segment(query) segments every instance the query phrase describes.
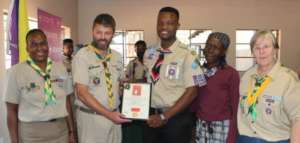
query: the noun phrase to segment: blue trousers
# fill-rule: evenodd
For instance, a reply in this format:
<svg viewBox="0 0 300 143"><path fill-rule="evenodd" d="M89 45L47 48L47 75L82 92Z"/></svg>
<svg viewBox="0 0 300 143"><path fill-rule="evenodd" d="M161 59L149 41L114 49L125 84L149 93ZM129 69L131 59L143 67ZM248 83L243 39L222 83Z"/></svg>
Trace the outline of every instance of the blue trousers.
<svg viewBox="0 0 300 143"><path fill-rule="evenodd" d="M243 135L239 135L238 138L237 143L288 143L291 141L287 140L284 140L272 142L257 138L245 136Z"/></svg>

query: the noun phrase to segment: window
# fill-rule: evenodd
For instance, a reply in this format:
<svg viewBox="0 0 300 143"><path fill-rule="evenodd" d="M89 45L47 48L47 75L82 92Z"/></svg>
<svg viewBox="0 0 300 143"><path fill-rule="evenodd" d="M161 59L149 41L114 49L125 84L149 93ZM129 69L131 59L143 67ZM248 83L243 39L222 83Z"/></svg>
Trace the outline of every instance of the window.
<svg viewBox="0 0 300 143"><path fill-rule="evenodd" d="M239 71L245 71L251 67L252 67L255 62L254 58L251 52L250 45L250 40L257 30L237 30L236 33L236 69ZM272 30L272 31L279 43L279 30Z"/></svg>
<svg viewBox="0 0 300 143"><path fill-rule="evenodd" d="M3 21L4 31L4 42L5 58L5 68L7 69L11 67L11 54L9 49L8 48L8 44L9 40L7 36L8 28L8 13L6 12L4 12L3 17ZM69 38L71 37L71 30L70 28L66 26L62 26L62 39ZM28 26L29 24L29 29L33 29L38 28L38 24L37 19L31 18L29 16Z"/></svg>
<svg viewBox="0 0 300 143"><path fill-rule="evenodd" d="M138 40L143 40L143 31L141 30L124 30L122 31L116 31L114 37L110 46L111 46L111 48L115 50L121 54L123 59L124 66L126 66L129 62L131 60L137 57L136 56L134 45Z"/></svg>
<svg viewBox="0 0 300 143"><path fill-rule="evenodd" d="M210 33L212 33L212 30L177 30L177 34L176 35L178 39L178 40L187 45L188 45L191 50L195 51L200 58L201 65L202 64L203 64L205 60L203 53L203 50L205 46L206 42L207 39Z"/></svg>

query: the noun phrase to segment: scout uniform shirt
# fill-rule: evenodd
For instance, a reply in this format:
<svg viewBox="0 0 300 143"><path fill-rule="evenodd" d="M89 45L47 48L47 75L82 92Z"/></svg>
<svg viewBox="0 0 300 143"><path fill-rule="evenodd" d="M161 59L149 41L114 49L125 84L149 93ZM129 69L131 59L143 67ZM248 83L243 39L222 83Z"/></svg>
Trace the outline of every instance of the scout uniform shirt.
<svg viewBox="0 0 300 143"><path fill-rule="evenodd" d="M12 67L8 72L8 76L7 87L4 96L4 100L9 103L18 104L18 119L24 122L47 121L54 119L65 117L68 115L66 107L66 96L73 92L72 85L69 78L66 70L63 64L53 62L50 74L50 78L53 91L56 96L56 103L50 104L45 106L44 81L43 77L38 74L30 65L25 62L22 62Z"/></svg>
<svg viewBox="0 0 300 143"><path fill-rule="evenodd" d="M129 79L132 80L140 80L145 78L146 76L147 69L145 65L138 60L138 58L136 58L131 61L130 61L128 65L127 64L126 72L125 72Z"/></svg>
<svg viewBox="0 0 300 143"><path fill-rule="evenodd" d="M267 75L271 77L271 79L269 83L258 97L256 106L257 116L255 122L248 112L249 105L245 103L249 88L250 80L255 81L254 77L257 73L257 65L248 70L243 76L241 80L240 89L240 106L238 112L238 130L241 135L245 135L250 137L254 137L262 139L269 141L273 141L286 140L290 138L291 126L293 121L299 117L299 112L295 114L296 111L300 111L299 101L300 95L290 95L290 91L294 88L298 79L294 72L284 67L283 67L278 61ZM251 86L254 87L254 85ZM295 105L298 104L298 106Z"/></svg>
<svg viewBox="0 0 300 143"><path fill-rule="evenodd" d="M190 50L184 45L178 41L175 41L171 47L169 47L170 52L164 54L164 59L159 72L160 78L152 87L151 107L156 108L168 108L173 106L176 102L183 94L185 92L186 88L191 87L196 85L203 86L206 82L204 75L198 63L196 58L192 55ZM155 48L151 48L146 51L144 55L144 63L148 69L148 71L151 75L152 69L156 62L159 57L160 52L162 49L159 45Z"/></svg>
<svg viewBox="0 0 300 143"><path fill-rule="evenodd" d="M65 67L66 68L68 73L69 73L70 77L72 74L72 58L70 59L66 56L64 56L63 59L63 63Z"/></svg>
<svg viewBox="0 0 300 143"><path fill-rule="evenodd" d="M90 46L80 49L73 59L72 67L73 77L74 83L79 83L88 86L89 92L105 107L109 110L108 94L104 67L102 63L98 58L92 48L94 48ZM112 108L117 109L120 103L119 98L119 82L123 69L122 59L120 55L112 49L112 57L108 65L109 70L111 74L113 95L115 100ZM83 107L88 109L89 108L83 104L80 100L76 99L76 105Z"/></svg>

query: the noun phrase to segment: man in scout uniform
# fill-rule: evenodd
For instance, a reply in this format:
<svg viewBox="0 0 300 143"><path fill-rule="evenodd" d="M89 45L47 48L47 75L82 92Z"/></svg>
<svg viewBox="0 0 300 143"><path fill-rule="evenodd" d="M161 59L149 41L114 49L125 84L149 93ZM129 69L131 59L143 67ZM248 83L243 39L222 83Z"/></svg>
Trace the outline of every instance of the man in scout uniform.
<svg viewBox="0 0 300 143"><path fill-rule="evenodd" d="M164 7L159 12L157 22L157 32L160 39L160 44L155 48L151 48L147 50L144 56L144 61L150 73L150 79L152 82L151 113L148 122L148 127L145 134L147 134L144 142L155 143L163 143L167 142L178 143L186 143L190 142L192 133L192 128L194 124L193 119L193 115L188 111L188 107L196 96L197 86L203 86L206 82L202 71L196 59L187 48L188 47L179 42L176 38L176 31L179 27L179 12L175 8L169 7Z"/></svg>
<svg viewBox="0 0 300 143"><path fill-rule="evenodd" d="M7 121L10 137L12 143L60 143L75 142L73 134L74 128L72 118L72 113L69 94L72 93L72 83L67 80L69 80L67 72L62 64L55 63L48 57L49 49L46 36L42 30L34 29L28 32L26 37L27 49L29 56L27 60L12 67L9 72L8 81L4 97L7 107Z"/></svg>
<svg viewBox="0 0 300 143"><path fill-rule="evenodd" d="M112 40L115 30L115 26L116 26L114 18L108 14L100 14L95 18L92 31L93 35L93 41L87 46L79 50L73 59L73 63L72 70L78 99L76 103L78 107L77 117L78 135L80 143L121 143L121 128L120 124L126 122L130 121L126 119L118 112L119 102L119 81L123 72L122 59L120 55L109 47L109 45Z"/></svg>
<svg viewBox="0 0 300 143"><path fill-rule="evenodd" d="M74 48L73 44L73 40L71 39L64 39L63 42L63 57L64 55L63 63L67 70L70 75L71 75L71 68L73 67L71 67L73 55Z"/></svg>
<svg viewBox="0 0 300 143"><path fill-rule="evenodd" d="M144 64L143 59L144 54L147 48L145 41L140 40L135 43L135 48L137 56L136 58L129 62L129 64L127 65L125 73L126 77L127 78L128 78L130 82L145 82L147 81L146 76L147 69Z"/></svg>

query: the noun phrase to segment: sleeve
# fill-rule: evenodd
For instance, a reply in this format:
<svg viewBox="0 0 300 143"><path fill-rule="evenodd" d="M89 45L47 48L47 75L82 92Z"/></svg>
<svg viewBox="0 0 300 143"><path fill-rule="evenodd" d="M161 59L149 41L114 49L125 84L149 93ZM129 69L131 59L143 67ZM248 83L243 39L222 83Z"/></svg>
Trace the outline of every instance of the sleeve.
<svg viewBox="0 0 300 143"><path fill-rule="evenodd" d="M73 60L72 67L73 77L73 81L74 85L76 83L85 84L83 85L88 85L89 81L88 62L87 64L87 62L85 58L84 59L81 55L77 55L81 53L78 53L74 58Z"/></svg>
<svg viewBox="0 0 300 143"><path fill-rule="evenodd" d="M238 135L237 122L237 116L239 100L239 89L240 79L239 74L238 72L234 70L230 79L227 79L231 81L230 83L229 81L230 85L229 87L230 103L232 115L230 121L229 131L227 141L227 143L236 143L237 135Z"/></svg>
<svg viewBox="0 0 300 143"><path fill-rule="evenodd" d="M192 54L188 53L185 59L184 66L183 64L184 70L184 83L186 88L189 87L194 86L198 86L200 87L205 85L206 84L206 80L202 70L200 67L200 63Z"/></svg>
<svg viewBox="0 0 300 143"><path fill-rule="evenodd" d="M300 119L300 83L298 80L297 86L295 82L289 82L290 84L287 90L287 94L283 96L283 108L285 112L286 112L291 123L292 124L296 122L296 121Z"/></svg>
<svg viewBox="0 0 300 143"><path fill-rule="evenodd" d="M19 87L17 83L16 77L15 70L11 69L10 68L7 72L8 75L6 79L5 80L6 85L5 83L4 100L6 102L15 104L19 104L20 100L20 95L21 93L19 88L17 87Z"/></svg>
<svg viewBox="0 0 300 143"><path fill-rule="evenodd" d="M74 92L73 81L72 76L67 75L66 81L65 85L66 83L65 87L67 88L65 89L68 96L69 95L73 92Z"/></svg>
<svg viewBox="0 0 300 143"><path fill-rule="evenodd" d="M126 67L124 78L125 77L131 78L132 75L130 75L134 72L132 72L133 68L133 61L130 61L128 65Z"/></svg>

